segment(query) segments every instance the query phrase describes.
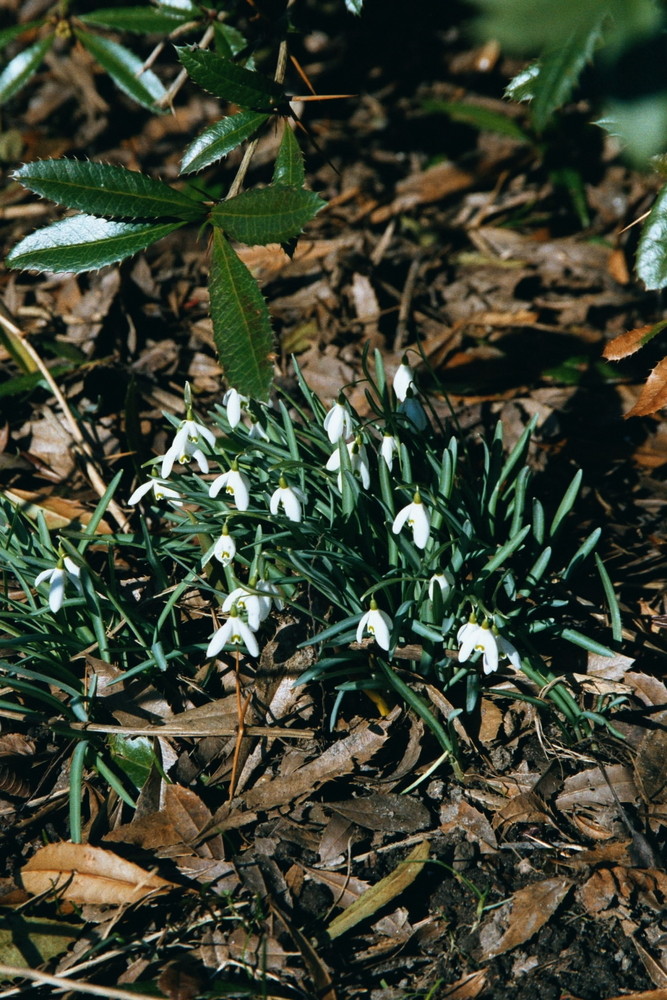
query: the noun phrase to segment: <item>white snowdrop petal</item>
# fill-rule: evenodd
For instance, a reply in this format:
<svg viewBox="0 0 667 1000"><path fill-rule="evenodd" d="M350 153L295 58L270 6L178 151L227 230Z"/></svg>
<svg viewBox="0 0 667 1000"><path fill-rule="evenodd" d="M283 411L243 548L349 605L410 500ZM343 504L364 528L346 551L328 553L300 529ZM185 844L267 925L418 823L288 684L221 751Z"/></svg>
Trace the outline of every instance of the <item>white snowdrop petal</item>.
<svg viewBox="0 0 667 1000"><path fill-rule="evenodd" d="M138 486L127 501L128 505L134 505L154 487L154 480L150 479Z"/></svg>
<svg viewBox="0 0 667 1000"><path fill-rule="evenodd" d="M60 569L55 569L52 573L50 582L49 597L49 606L52 612L57 612L62 606L64 596L65 582L65 571Z"/></svg>

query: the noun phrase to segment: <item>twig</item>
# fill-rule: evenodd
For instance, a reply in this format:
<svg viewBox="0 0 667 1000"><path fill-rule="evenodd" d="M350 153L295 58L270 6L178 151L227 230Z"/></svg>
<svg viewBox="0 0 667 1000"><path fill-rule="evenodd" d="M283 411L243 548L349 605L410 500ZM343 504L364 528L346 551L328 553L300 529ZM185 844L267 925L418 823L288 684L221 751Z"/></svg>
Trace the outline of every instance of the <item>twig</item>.
<svg viewBox="0 0 667 1000"><path fill-rule="evenodd" d="M407 323L414 294L416 279L423 255L419 252L411 262L407 275L404 287L402 292L396 334L394 344L394 350L398 352L402 349L407 339Z"/></svg>
<svg viewBox="0 0 667 1000"><path fill-rule="evenodd" d="M49 985L63 990L79 992L113 1000L145 1000L145 995L109 986L104 986L78 981L74 981L62 976L54 976L31 969L0 964L0 976L27 979L38 985Z"/></svg>
<svg viewBox="0 0 667 1000"><path fill-rule="evenodd" d="M173 100L189 76L186 69L182 69L180 73L161 99L155 103L157 107L171 107ZM198 48L207 49L214 37L214 27L211 23L207 28L204 34L198 44Z"/></svg>

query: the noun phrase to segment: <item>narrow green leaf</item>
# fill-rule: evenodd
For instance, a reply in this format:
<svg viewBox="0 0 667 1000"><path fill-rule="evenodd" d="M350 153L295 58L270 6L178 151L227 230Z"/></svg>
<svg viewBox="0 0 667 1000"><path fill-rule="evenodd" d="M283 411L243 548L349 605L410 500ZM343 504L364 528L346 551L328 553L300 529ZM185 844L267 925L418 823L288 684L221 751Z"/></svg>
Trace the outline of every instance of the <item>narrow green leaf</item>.
<svg viewBox="0 0 667 1000"><path fill-rule="evenodd" d="M37 42L21 52L12 59L0 74L0 104L5 102L20 90L36 71L53 43L55 35L51 34L46 38Z"/></svg>
<svg viewBox="0 0 667 1000"><path fill-rule="evenodd" d="M572 508L578 494L583 476L583 472L580 468L573 478L555 514L550 527L549 533L551 538L555 535L564 519Z"/></svg>
<svg viewBox="0 0 667 1000"><path fill-rule="evenodd" d="M530 141L529 137L508 114L499 113L479 104L471 104L458 101L454 102L432 99L427 99L421 102L424 109L429 112L445 114L454 121L462 122L480 130L493 132L497 134L504 135L522 142Z"/></svg>
<svg viewBox="0 0 667 1000"><path fill-rule="evenodd" d="M166 95L166 91L158 77L149 69L144 69L143 61L125 47L115 42L76 28L76 36L86 49L109 74L119 88L139 104L156 113L167 113L167 109L157 105Z"/></svg>
<svg viewBox="0 0 667 1000"><path fill-rule="evenodd" d="M564 40L560 40L546 51L539 61L539 71L532 82L533 97L531 109L532 122L538 133L544 129L555 110L563 105L569 98L585 65L590 59L601 36L603 20L606 16L606 12L585 31L575 30Z"/></svg>
<svg viewBox="0 0 667 1000"><path fill-rule="evenodd" d="M172 9L162 11L150 6L141 7L119 7L98 10L85 14L79 15L79 20L87 24L99 25L107 28L143 34L153 33L168 34L175 28L189 20L191 16L186 12L178 12Z"/></svg>
<svg viewBox="0 0 667 1000"><path fill-rule="evenodd" d="M501 566L506 559L521 545L526 536L531 531L531 525L525 525L518 534L513 537L499 549L495 556L490 559L480 572L480 577L485 577Z"/></svg>
<svg viewBox="0 0 667 1000"><path fill-rule="evenodd" d="M252 135L269 118L268 114L246 111L225 117L202 132L185 150L180 169L180 174L195 172L221 159Z"/></svg>
<svg viewBox="0 0 667 1000"><path fill-rule="evenodd" d="M162 217L175 217L192 220L202 216L203 210L196 201L165 183L121 166L64 158L38 161L26 164L14 172L13 177L30 190L69 208L75 208L92 215L112 218L151 219Z"/></svg>
<svg viewBox="0 0 667 1000"><path fill-rule="evenodd" d="M209 280L211 313L215 341L228 383L238 389L241 394L260 400L268 400L272 372L269 357L272 347L273 337L268 309L257 283L220 230L215 230L213 235L211 264Z"/></svg>
<svg viewBox="0 0 667 1000"><path fill-rule="evenodd" d="M273 185L282 185L295 188L303 188L305 183L305 171L302 151L288 120L285 118L282 138L277 158L275 163L272 181Z"/></svg>
<svg viewBox="0 0 667 1000"><path fill-rule="evenodd" d="M609 657L613 656L614 652L607 647L588 637L574 629L569 628L565 628L560 634L562 638L586 650L599 655Z"/></svg>
<svg viewBox="0 0 667 1000"><path fill-rule="evenodd" d="M12 250L5 261L12 268L45 271L81 273L115 263L139 252L154 242L183 226L184 222L175 222L148 224L110 221L87 215L79 214L38 230L21 240Z"/></svg>
<svg viewBox="0 0 667 1000"><path fill-rule="evenodd" d="M0 48L3 48L15 39L25 33L30 32L42 25L45 22L41 19L13 25L0 31Z"/></svg>
<svg viewBox="0 0 667 1000"><path fill-rule="evenodd" d="M234 239L249 245L281 243L299 235L305 224L327 204L314 193L304 189L271 186L263 189L246 191L217 205L211 212L211 220L215 226L219 226Z"/></svg>
<svg viewBox="0 0 667 1000"><path fill-rule="evenodd" d="M604 589L608 604L610 620L612 629L612 634L615 641L621 642L623 637L622 632L622 624L620 608L614 589L613 585L605 566L598 553L595 553L595 560L599 575Z"/></svg>
<svg viewBox="0 0 667 1000"><path fill-rule="evenodd" d="M257 72L246 69L215 53L197 48L177 47L178 57L192 79L205 90L226 101L237 104L241 107L258 111L270 111L286 101L285 93L282 87Z"/></svg>
<svg viewBox="0 0 667 1000"><path fill-rule="evenodd" d="M667 185L663 185L643 226L637 252L637 275L644 283L648 290L655 290L667 286Z"/></svg>

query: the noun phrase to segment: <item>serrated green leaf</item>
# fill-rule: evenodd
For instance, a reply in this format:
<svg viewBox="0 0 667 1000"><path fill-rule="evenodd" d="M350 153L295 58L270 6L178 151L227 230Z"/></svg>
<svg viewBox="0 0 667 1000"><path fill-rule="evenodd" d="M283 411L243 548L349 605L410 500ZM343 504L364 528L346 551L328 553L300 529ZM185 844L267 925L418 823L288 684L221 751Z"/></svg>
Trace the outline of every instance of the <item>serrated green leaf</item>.
<svg viewBox="0 0 667 1000"><path fill-rule="evenodd" d="M533 99L531 107L531 116L534 127L539 133L543 130L556 109L562 106L569 98L586 64L591 58L602 33L604 14L585 31L573 31L568 38L547 49L539 62L539 72L533 81Z"/></svg>
<svg viewBox="0 0 667 1000"><path fill-rule="evenodd" d="M636 268L638 277L642 280L649 291L659 289L667 285L667 184L661 189L651 210L643 226L638 246Z"/></svg>
<svg viewBox="0 0 667 1000"><path fill-rule="evenodd" d="M270 111L286 101L284 90L277 84L259 73L246 69L215 53L205 50L187 47L177 47L178 57L192 79L205 90L226 101L237 104L241 107L257 111Z"/></svg>
<svg viewBox="0 0 667 1000"><path fill-rule="evenodd" d="M326 204L319 196L307 190L280 186L271 186L264 189L246 191L217 205L211 212L211 221L235 239L249 245L281 243L299 235L306 223L318 213Z"/></svg>
<svg viewBox="0 0 667 1000"><path fill-rule="evenodd" d="M215 342L228 384L232 385L243 395L260 400L268 400L272 372L269 357L273 344L273 335L267 306L257 283L220 230L215 230L213 235L211 264L209 277L210 307Z"/></svg>
<svg viewBox="0 0 667 1000"><path fill-rule="evenodd" d="M282 185L297 188L303 188L305 181L305 173L303 155L301 148L288 121L285 120L281 143L274 167L272 182L275 185Z"/></svg>
<svg viewBox="0 0 667 1000"><path fill-rule="evenodd" d="M187 22L190 18L190 14L178 12L172 9L161 11L149 6L141 7L121 7L97 10L86 14L79 15L78 19L84 23L102 26L108 28L142 34L147 33L162 33L167 34L180 25Z"/></svg>
<svg viewBox="0 0 667 1000"><path fill-rule="evenodd" d="M268 114L247 111L228 116L215 123L199 135L186 149L181 164L180 173L191 173L202 169L221 159L252 135L268 118Z"/></svg>
<svg viewBox="0 0 667 1000"><path fill-rule="evenodd" d="M214 21L214 27L217 50L219 55L230 57L234 56L246 49L248 44L242 33L231 25L220 21ZM246 68L254 68L249 64L250 60L246 64Z"/></svg>
<svg viewBox="0 0 667 1000"><path fill-rule="evenodd" d="M510 82L505 89L504 96L517 102L526 101L531 101L534 96L534 92L535 82L540 72L540 65L537 61L529 65L519 72Z"/></svg>
<svg viewBox="0 0 667 1000"><path fill-rule="evenodd" d="M477 129L496 133L524 142L530 141L527 135L512 118L505 114L496 112L482 105L459 102L454 102L429 99L422 101L422 108L432 113L442 113L448 115L452 120L468 124Z"/></svg>
<svg viewBox="0 0 667 1000"><path fill-rule="evenodd" d="M0 104L5 102L19 91L37 70L54 41L54 35L49 35L48 37L37 42L14 57L0 74Z"/></svg>
<svg viewBox="0 0 667 1000"><path fill-rule="evenodd" d="M151 769L155 762L155 755L151 740L144 736L131 736L112 734L109 738L109 746L112 758L117 766L125 773L132 782L137 790L141 790L149 776Z"/></svg>
<svg viewBox="0 0 667 1000"><path fill-rule="evenodd" d="M165 97L166 91L158 77L149 69L144 70L143 61L125 47L120 44L76 28L76 36L86 49L109 74L118 87L140 105L156 113L167 113L167 109L157 105Z"/></svg>
<svg viewBox="0 0 667 1000"><path fill-rule="evenodd" d="M28 163L14 172L13 177L30 190L69 208L75 208L92 215L113 218L140 219L154 219L164 217L175 217L190 220L200 217L203 210L196 201L160 181L118 165L103 164L73 159L62 158Z"/></svg>
<svg viewBox="0 0 667 1000"><path fill-rule="evenodd" d="M0 48L4 47L12 41L25 33L30 32L42 25L45 22L41 19L10 26L0 31Z"/></svg>
<svg viewBox="0 0 667 1000"><path fill-rule="evenodd" d="M79 273L100 268L131 256L184 225L183 221L153 224L111 221L83 214L79 214L38 230L21 240L7 256L6 262L11 268L44 271Z"/></svg>

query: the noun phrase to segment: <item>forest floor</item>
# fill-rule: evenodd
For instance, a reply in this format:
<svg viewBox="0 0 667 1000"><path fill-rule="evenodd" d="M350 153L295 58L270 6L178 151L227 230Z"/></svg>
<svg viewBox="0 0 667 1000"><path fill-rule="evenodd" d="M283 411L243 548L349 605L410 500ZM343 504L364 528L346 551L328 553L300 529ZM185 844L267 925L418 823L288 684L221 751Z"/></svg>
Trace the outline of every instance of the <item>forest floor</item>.
<svg viewBox="0 0 667 1000"><path fill-rule="evenodd" d="M235 691L221 689L211 711L206 697L174 703L162 690L142 694L177 734L160 737L171 784L149 782L134 816L91 774L83 807L87 842L170 881L171 891L135 905L64 905L24 891L20 871L39 846L68 840L67 787L70 743L11 714L0 712L0 812L7 877L0 887L0 964L32 971L32 979L3 978L0 995L56 996L59 976L77 997L114 986L118 996L319 998L323 1000L472 1000L599 1000L667 997L667 780L667 687L663 680L667 649L667 424L659 416L625 419L660 351L660 338L624 363L611 365L601 355L608 339L664 317L660 296L643 290L633 278L634 222L650 208L659 182L627 167L583 100L568 107L547 137L533 136L524 109L502 100L504 86L519 67L491 46L473 46L455 5L418 1L406 26L401 4L372 4L358 20L320 4L310 33L294 44L317 93L351 93L351 99L303 105L308 185L330 203L308 227L291 259L276 248L246 247L242 257L259 279L275 325L277 382L289 386L293 354L311 387L328 404L360 374L364 348L379 349L391 375L405 350L420 345L423 384L443 413L450 402L463 433L473 438L501 421L510 445L536 414L539 426L531 455L537 491L561 490L581 466L585 483L572 530L580 537L603 525L601 552L622 606L624 646L613 658L569 653L552 665L588 707L622 695L613 726L577 743L500 684L490 684L476 712L456 719L465 780L456 781L424 723L398 704L384 714L361 692L344 700L333 732L328 725L334 693L318 685L292 688L304 664L288 619L275 614L276 637L245 677L248 726L293 725L296 739L234 735ZM0 307L48 363L109 473L126 470L119 497L130 495L136 465L165 450L165 411L181 416L184 382L190 381L199 413L220 399L222 384L207 307L206 257L197 231L185 228L124 265L81 276L0 272ZM2 254L59 210L31 197L10 175L19 162L52 156L90 157L176 181L182 147L220 112L215 100L185 85L172 115L157 118L126 101L75 46L57 53L3 113ZM4 493L37 506L61 529L95 504L96 496L76 460L71 433L45 383L26 377L0 349L0 466ZM267 133L254 156L248 183L267 181L279 136ZM145 452L130 459L125 429L130 398ZM233 153L208 179L224 191L239 163ZM121 701L109 707L109 722L128 726L137 720ZM452 707L420 678L413 678L439 712Z"/></svg>

